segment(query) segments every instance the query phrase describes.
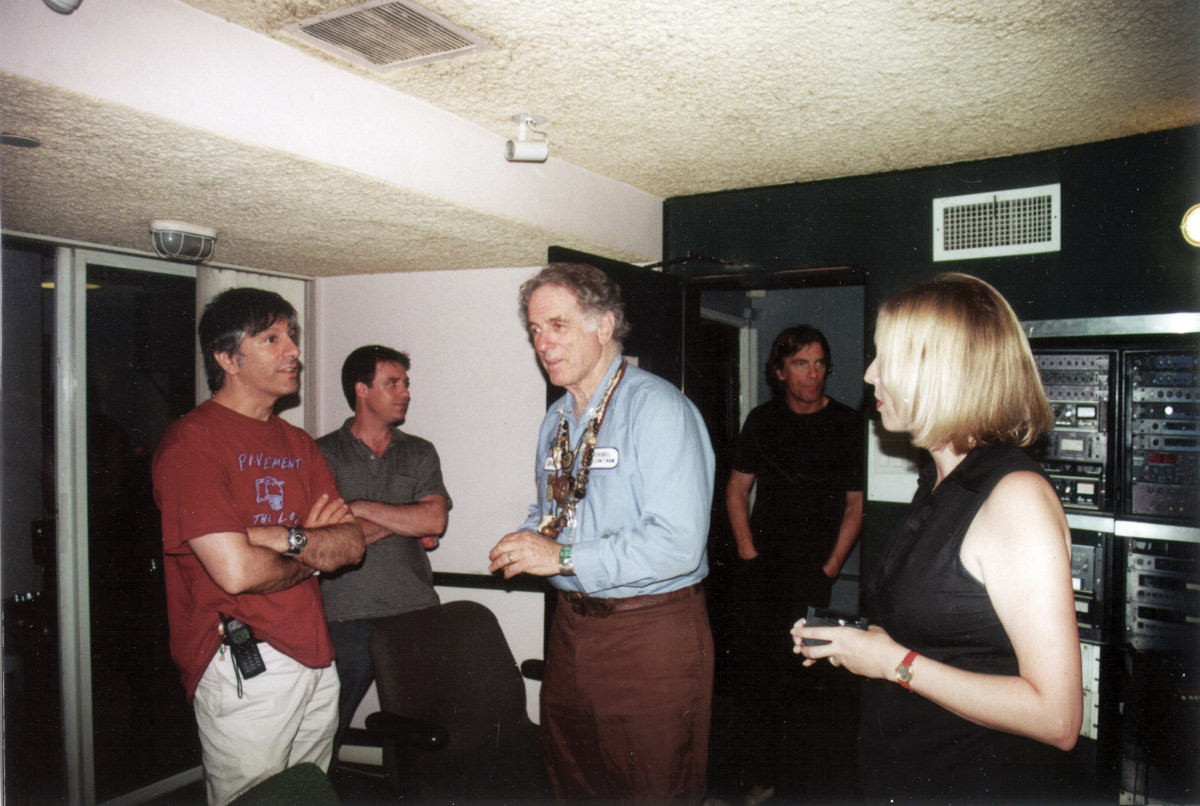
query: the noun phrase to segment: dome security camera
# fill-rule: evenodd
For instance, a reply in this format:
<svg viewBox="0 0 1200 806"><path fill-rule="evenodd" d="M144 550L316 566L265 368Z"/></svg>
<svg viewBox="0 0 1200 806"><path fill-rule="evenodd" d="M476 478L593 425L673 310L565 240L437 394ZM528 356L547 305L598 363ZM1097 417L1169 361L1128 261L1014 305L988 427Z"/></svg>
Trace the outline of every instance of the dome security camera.
<svg viewBox="0 0 1200 806"><path fill-rule="evenodd" d="M211 258L217 235L216 231L209 228L177 221L163 220L153 220L150 227L154 249L162 258L190 262L205 262Z"/></svg>
<svg viewBox="0 0 1200 806"><path fill-rule="evenodd" d="M68 15L74 12L83 0L44 0L45 5L59 14Z"/></svg>

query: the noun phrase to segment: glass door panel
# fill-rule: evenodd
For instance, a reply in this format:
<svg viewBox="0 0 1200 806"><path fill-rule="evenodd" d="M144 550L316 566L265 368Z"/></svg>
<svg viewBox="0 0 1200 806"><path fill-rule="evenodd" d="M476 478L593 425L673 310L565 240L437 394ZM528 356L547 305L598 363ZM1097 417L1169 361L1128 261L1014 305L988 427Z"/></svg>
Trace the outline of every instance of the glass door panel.
<svg viewBox="0 0 1200 806"><path fill-rule="evenodd" d="M160 437L168 424L194 406L195 277L88 265L86 290L87 488L92 694L96 800L102 802L199 765L200 755L195 722L169 654L159 513L152 497L151 462Z"/></svg>
<svg viewBox="0 0 1200 806"><path fill-rule="evenodd" d="M43 804L62 803L65 797L57 596L55 425L55 340L54 249L49 247L4 240L1 293L3 308L2 396L3 466L2 550L3 558L4 785L2 800L9 803Z"/></svg>

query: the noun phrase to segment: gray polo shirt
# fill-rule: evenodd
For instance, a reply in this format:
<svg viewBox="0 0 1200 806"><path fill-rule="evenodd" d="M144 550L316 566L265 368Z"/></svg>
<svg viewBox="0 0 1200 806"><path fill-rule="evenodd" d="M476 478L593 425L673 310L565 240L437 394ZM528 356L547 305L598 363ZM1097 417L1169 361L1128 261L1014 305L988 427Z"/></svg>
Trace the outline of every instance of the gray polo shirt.
<svg viewBox="0 0 1200 806"><path fill-rule="evenodd" d="M419 539L392 535L368 546L362 564L321 576L321 588L328 621L334 621L383 617L438 604L429 558ZM394 504L412 504L434 493L450 498L444 486L437 451L429 441L393 429L392 441L381 458L351 433L351 417L337 430L316 440L334 474L341 496L348 502L362 499Z"/></svg>

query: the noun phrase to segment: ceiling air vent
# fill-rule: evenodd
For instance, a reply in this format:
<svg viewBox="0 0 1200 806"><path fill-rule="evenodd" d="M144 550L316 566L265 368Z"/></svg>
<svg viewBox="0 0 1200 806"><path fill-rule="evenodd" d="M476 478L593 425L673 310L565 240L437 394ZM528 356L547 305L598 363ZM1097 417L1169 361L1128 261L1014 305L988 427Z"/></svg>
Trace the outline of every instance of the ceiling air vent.
<svg viewBox="0 0 1200 806"><path fill-rule="evenodd" d="M1060 250L1061 211L1060 184L933 199L933 260L938 261L1006 256L1056 251Z"/></svg>
<svg viewBox="0 0 1200 806"><path fill-rule="evenodd" d="M375 71L385 71L490 49L491 44L413 2L393 0L376 0L358 6L321 15L286 27L285 31L313 45Z"/></svg>

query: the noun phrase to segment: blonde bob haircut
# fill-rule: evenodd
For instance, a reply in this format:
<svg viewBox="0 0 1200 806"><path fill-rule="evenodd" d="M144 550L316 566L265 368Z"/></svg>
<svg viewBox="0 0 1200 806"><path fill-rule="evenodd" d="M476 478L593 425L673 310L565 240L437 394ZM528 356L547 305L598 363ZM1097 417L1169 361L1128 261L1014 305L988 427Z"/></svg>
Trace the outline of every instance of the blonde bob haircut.
<svg viewBox="0 0 1200 806"><path fill-rule="evenodd" d="M992 286L974 276L958 273L943 273L931 280L902 290L885 301L879 311L875 337L879 377L916 446L932 450L948 446L961 455L980 444L1006 443L1026 448L1053 427L1053 417L1027 340L1012 308Z"/></svg>

